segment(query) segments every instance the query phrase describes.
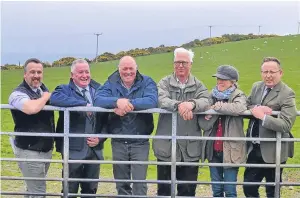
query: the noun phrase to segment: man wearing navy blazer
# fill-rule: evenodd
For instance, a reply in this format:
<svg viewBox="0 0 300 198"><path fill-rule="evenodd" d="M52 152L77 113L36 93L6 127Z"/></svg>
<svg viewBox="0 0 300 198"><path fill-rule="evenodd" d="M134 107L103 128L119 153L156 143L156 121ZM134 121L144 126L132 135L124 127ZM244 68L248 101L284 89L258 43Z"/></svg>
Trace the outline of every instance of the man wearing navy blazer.
<svg viewBox="0 0 300 198"><path fill-rule="evenodd" d="M261 67L262 81L254 83L251 93L248 98L248 108L254 117L249 122L249 126L247 132L247 137L275 138L277 132L282 133L282 138L292 138L291 129L295 121L297 113L295 102L295 94L293 90L280 80L284 72L283 71L279 59L272 57L268 57L263 60ZM276 142L256 141L248 141L248 158L247 163L254 164L274 164L276 160ZM264 177L267 182L275 182L275 168L247 167L244 174L244 182L261 182ZM281 163L286 163L288 157L293 157L293 142L282 142L281 147L281 155L280 159ZM243 187L245 196L248 197L259 197L259 185L244 185ZM266 186L266 191L267 197L274 197L275 186ZM279 116L272 116L272 111L279 111ZM279 175L282 176L282 168Z"/></svg>
<svg viewBox="0 0 300 198"><path fill-rule="evenodd" d="M84 106L93 106L93 102L96 90L100 88L100 84L91 79L89 64L84 59L77 59L72 63L71 70L71 78L69 84L57 86L51 97L49 102L55 106L65 107ZM102 150L104 141L97 137L69 137L69 159L76 160L102 160L103 158ZM76 111L70 113L70 133L77 134L90 134L103 133L107 118L107 113L83 112L74 112ZM99 177L100 168L99 164L69 163L69 178L77 178L98 179ZM77 181L73 182L69 182L69 193L77 193L80 185L82 194L96 194L98 185L98 182L80 182ZM57 125L57 133L64 133L63 125L64 127L64 114L61 110ZM63 155L63 138L56 138L56 150Z"/></svg>

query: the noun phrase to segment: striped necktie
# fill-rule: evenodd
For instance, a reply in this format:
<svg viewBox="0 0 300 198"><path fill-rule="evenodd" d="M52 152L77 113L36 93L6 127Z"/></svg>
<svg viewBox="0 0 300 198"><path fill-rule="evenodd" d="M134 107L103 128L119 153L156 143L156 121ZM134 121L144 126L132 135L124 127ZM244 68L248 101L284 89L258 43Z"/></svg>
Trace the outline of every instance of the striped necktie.
<svg viewBox="0 0 300 198"><path fill-rule="evenodd" d="M88 89L82 89L82 91L81 91L83 95L83 96L88 103L91 104L92 104L90 100L88 98L85 93L87 90ZM93 111L90 116L88 116L90 120L91 123L93 124L95 120L95 114Z"/></svg>

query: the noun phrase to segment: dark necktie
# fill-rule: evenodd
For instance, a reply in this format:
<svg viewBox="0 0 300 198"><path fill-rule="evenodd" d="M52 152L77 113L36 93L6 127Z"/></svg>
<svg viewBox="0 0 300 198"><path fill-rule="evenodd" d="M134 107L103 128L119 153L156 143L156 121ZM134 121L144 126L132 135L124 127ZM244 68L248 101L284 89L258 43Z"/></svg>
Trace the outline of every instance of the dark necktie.
<svg viewBox="0 0 300 198"><path fill-rule="evenodd" d="M84 89L81 91L83 94L83 96L88 103L91 104L91 102L88 98L85 93L87 90L88 89ZM93 111L92 113L89 117L88 115L89 118L91 123L93 124L94 122L95 116Z"/></svg>
<svg viewBox="0 0 300 198"><path fill-rule="evenodd" d="M267 88L266 91L266 92L262 99L261 104L263 103L267 96L270 92L272 89L271 88Z"/></svg>
<svg viewBox="0 0 300 198"><path fill-rule="evenodd" d="M36 93L40 99L41 96L41 92L40 89L37 89Z"/></svg>
<svg viewBox="0 0 300 198"><path fill-rule="evenodd" d="M88 103L91 104L91 103L87 97L85 93L85 92L88 90L84 89L80 92L82 92L83 96Z"/></svg>

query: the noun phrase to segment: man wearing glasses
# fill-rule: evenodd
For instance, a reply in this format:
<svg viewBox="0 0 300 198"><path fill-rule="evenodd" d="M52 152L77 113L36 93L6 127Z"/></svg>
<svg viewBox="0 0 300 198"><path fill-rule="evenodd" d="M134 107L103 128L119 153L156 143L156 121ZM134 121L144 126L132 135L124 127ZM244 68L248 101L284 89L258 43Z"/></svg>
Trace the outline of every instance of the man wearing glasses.
<svg viewBox="0 0 300 198"><path fill-rule="evenodd" d="M247 137L276 138L276 132L282 132L282 138L292 138L293 136L290 132L296 118L297 112L295 102L295 92L280 80L283 74L279 59L272 57L266 57L263 61L261 68L262 81L254 83L250 96L248 98L247 104L254 117L249 122L249 126L247 132ZM248 158L247 163L252 164L274 164L276 159L276 142L254 141L248 141ZM264 177L267 182L275 182L275 168L269 168L247 167L244 174L244 182L261 182ZM283 142L281 145L281 163L286 163L288 157L293 157L293 142ZM245 196L248 197L259 197L259 185L244 185L243 187ZM266 191L267 197L275 197L274 193L275 187L273 186L266 186ZM272 116L272 111L279 111L279 116ZM282 167L280 173L280 180L282 173Z"/></svg>
<svg viewBox="0 0 300 198"><path fill-rule="evenodd" d="M197 112L202 112L209 108L208 93L207 88L195 77L190 73L192 65L194 53L190 50L187 50L183 48L177 48L174 52L174 73L163 78L158 84L158 93L159 107L171 111L178 111L179 115L180 115L177 120L177 136L201 136L201 131L197 122L197 117L192 113ZM201 140L182 140L177 139L176 160L178 162L199 162L201 155ZM171 161L171 149L172 145L170 139L153 139L153 149L158 161L169 162ZM176 174L177 180L196 181L198 174L198 166L176 166ZM156 135L160 135L171 136L172 132L172 114L160 114L159 117ZM178 184L177 186L178 196L195 196L196 184ZM171 180L171 166L167 165L157 165L157 176L158 180ZM170 184L158 184L158 190L157 195L162 196L171 196L171 191Z"/></svg>

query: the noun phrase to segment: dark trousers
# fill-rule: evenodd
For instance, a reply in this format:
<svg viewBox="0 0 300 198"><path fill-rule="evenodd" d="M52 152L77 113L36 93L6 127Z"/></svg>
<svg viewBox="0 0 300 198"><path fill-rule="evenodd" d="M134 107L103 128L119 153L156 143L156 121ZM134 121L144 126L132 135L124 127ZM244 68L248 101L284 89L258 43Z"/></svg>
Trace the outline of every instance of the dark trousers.
<svg viewBox="0 0 300 198"><path fill-rule="evenodd" d="M117 141L112 140L112 153L114 161L148 161L149 151L149 142L140 142L133 143ZM113 173L115 179L125 180L146 180L148 165L140 164L113 164ZM133 183L132 185L128 182L117 182L116 185L118 195L147 195L147 183Z"/></svg>
<svg viewBox="0 0 300 198"><path fill-rule="evenodd" d="M198 173L198 166L177 166L176 169L176 180L193 181L197 181ZM197 184L178 184L177 187L177 196L195 196ZM160 180L171 180L171 166L167 165L157 165L157 179ZM171 194L171 185L169 184L158 184L158 188L157 193L158 196L170 196ZM160 160L158 159L158 161L162 161ZM195 161L193 162L197 162L199 161Z"/></svg>
<svg viewBox="0 0 300 198"><path fill-rule="evenodd" d="M69 178L73 178L94 179L99 179L100 168L100 164L91 164L69 163ZM92 181L86 182L76 181L67 183L69 184L69 193L78 193L79 188L79 184L81 189L81 194L96 194L98 186L98 182L90 182ZM85 159L86 160L98 160L97 156L96 155L92 149L89 149L88 153ZM84 195L79 197L84 198Z"/></svg>
<svg viewBox="0 0 300 198"><path fill-rule="evenodd" d="M274 182L275 180L275 168L264 168L252 167L248 167L245 169L244 176L244 182L260 182L265 178L267 183L268 182ZM258 145L254 145L253 143L254 147L253 149L250 153L247 160L247 164L267 164L263 159L261 155L260 146ZM260 197L258 189L259 189L259 185L245 185L244 183L243 187L244 193L246 197ZM276 187L267 185L266 188L266 193L268 198L274 197L275 188ZM280 181L282 181L282 174L283 168L281 168L280 171Z"/></svg>

